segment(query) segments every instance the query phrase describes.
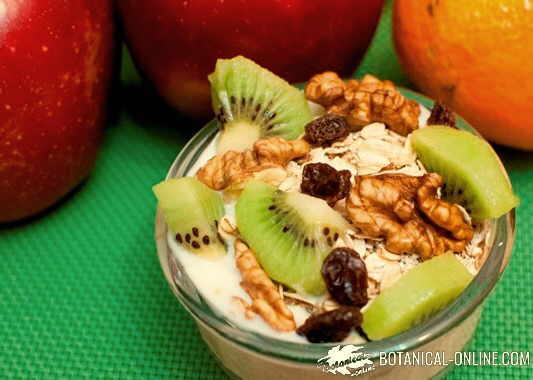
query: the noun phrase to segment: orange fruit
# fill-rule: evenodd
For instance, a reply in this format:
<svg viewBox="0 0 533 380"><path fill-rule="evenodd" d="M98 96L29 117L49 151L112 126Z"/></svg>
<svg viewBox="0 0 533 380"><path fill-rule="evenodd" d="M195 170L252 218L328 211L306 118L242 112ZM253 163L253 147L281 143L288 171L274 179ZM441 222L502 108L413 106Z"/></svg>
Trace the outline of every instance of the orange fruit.
<svg viewBox="0 0 533 380"><path fill-rule="evenodd" d="M526 150L533 150L533 0L395 0L393 24L395 45L401 62L411 80L424 92L445 102L467 120L487 138L497 143Z"/></svg>

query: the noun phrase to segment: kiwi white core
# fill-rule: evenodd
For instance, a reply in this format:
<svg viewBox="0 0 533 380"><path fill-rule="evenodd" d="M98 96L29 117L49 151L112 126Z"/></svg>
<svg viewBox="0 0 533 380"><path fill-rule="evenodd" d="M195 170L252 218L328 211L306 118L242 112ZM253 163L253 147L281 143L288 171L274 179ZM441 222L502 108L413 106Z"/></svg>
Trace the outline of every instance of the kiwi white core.
<svg viewBox="0 0 533 380"><path fill-rule="evenodd" d="M260 138L260 128L258 125L242 120L228 123L225 133L221 134L220 136L218 148L218 153L223 153L229 150L243 151L252 146L254 142Z"/></svg>

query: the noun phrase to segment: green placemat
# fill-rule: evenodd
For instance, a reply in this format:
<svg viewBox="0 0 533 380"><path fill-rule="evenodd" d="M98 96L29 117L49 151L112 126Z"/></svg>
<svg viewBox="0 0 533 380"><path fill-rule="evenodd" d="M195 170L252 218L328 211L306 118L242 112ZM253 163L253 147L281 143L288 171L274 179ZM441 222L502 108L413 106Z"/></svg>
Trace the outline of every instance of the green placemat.
<svg viewBox="0 0 533 380"><path fill-rule="evenodd" d="M160 105L150 92L136 82L131 66L127 66L123 82L124 105L119 121L109 128L98 162L91 178L61 204L32 222L0 229L0 378L107 378L143 379L147 378L226 379L201 340L190 317L171 293L159 268L152 236L155 202L149 187L163 178L173 159L193 132L188 123ZM513 257L504 278L487 301L485 311L471 347L475 351L533 351L533 307L531 276L533 265L531 234L533 227L533 155L502 149L501 153L522 203L518 211L518 233ZM409 85L394 55L390 34L390 2L374 42L358 73L369 72L403 85ZM449 379L473 378L532 378L531 368L503 367L460 367L450 374Z"/></svg>

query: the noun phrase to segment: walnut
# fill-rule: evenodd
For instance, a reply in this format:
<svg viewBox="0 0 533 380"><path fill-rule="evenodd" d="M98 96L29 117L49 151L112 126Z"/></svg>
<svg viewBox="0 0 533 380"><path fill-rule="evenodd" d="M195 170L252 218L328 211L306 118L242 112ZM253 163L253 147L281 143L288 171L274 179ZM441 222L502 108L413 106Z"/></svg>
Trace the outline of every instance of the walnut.
<svg viewBox="0 0 533 380"><path fill-rule="evenodd" d="M208 186L215 190L222 190L233 184L241 184L247 179L264 170L276 168L282 169L292 159L306 155L310 149L309 144L303 140L297 140L287 141L279 137L270 137L272 138L261 139L256 142L251 150L247 150L243 152L228 151L212 158L200 169L196 175L199 180Z"/></svg>
<svg viewBox="0 0 533 380"><path fill-rule="evenodd" d="M331 72L313 76L309 83L310 90L305 92L309 100L317 102L326 108L327 112L344 116L352 128L357 129L374 122L383 122L393 131L404 136L418 128L418 118L420 114L420 109L418 103L407 99L397 90L392 82L386 80L382 81L371 75L366 75L361 81L349 80L342 86L338 83L339 77L334 78ZM343 95L339 96L340 89L344 90Z"/></svg>
<svg viewBox="0 0 533 380"><path fill-rule="evenodd" d="M442 200L436 198L437 189L443 185L442 177L436 173L432 173L425 176L422 184L417 191L417 202L420 209L433 223L451 232L454 238L460 240L471 240L473 236L473 230L472 226L468 224L461 209L457 205L448 203Z"/></svg>
<svg viewBox="0 0 533 380"><path fill-rule="evenodd" d="M244 171L233 179L230 185L224 189L224 194L229 200L236 199L244 188L250 179L254 179L271 185L277 187L287 178L287 172L282 166L271 164L266 164L264 165L260 165L251 169Z"/></svg>
<svg viewBox="0 0 533 380"><path fill-rule="evenodd" d="M407 221L413 218L416 206L414 200L416 192L421 182L421 177L415 177L403 175L381 175L377 176L359 176L348 198L347 205L347 210L353 223L366 235L373 237L382 237L387 224L392 220ZM359 210L364 210L364 212L359 212Z"/></svg>
<svg viewBox="0 0 533 380"><path fill-rule="evenodd" d="M420 256L424 260L440 255L450 250L456 252L460 252L464 250L466 246L466 241L460 241L449 238L443 233L430 224L426 223L421 219L413 219L402 225L401 224L387 233L386 243L385 248L394 253L400 254L405 253L414 253Z"/></svg>
<svg viewBox="0 0 533 380"><path fill-rule="evenodd" d="M196 175L199 180L213 189L218 190L225 188L232 182L234 178L253 167L259 165L255 155L253 152L248 150L244 152L227 151L221 155L217 155L209 160L198 172Z"/></svg>
<svg viewBox="0 0 533 380"><path fill-rule="evenodd" d="M261 139L256 141L253 147L253 151L257 156L258 161L261 165L272 164L276 164L284 167L287 163L295 158L304 156L310 151L310 145L304 140L300 139L287 141L279 137L270 137L272 138Z"/></svg>
<svg viewBox="0 0 533 380"><path fill-rule="evenodd" d="M348 93L348 101L355 105L348 116L348 121L352 126L361 127L373 122L383 122L393 131L401 135L405 136L414 130L418 128L418 119L420 112L419 105L415 102L407 99L397 90L392 82L386 80L382 81L371 75L366 75L360 83L356 91L352 93Z"/></svg>
<svg viewBox="0 0 533 380"><path fill-rule="evenodd" d="M277 288L262 268L260 267L254 254L241 240L236 240L235 247L236 264L241 274L242 278L241 285L252 299L251 309L258 314L273 328L279 331L293 331L296 327L293 314L286 305Z"/></svg>
<svg viewBox="0 0 533 380"><path fill-rule="evenodd" d="M305 88L305 94L306 98L325 107L329 106L336 102L338 99L342 99L344 93L345 87L344 81L334 72L329 71L314 76L309 80Z"/></svg>
<svg viewBox="0 0 533 380"><path fill-rule="evenodd" d="M226 215L224 216L223 216L218 224L218 234L226 241L230 240L232 238L238 237L239 233L235 224L235 222L232 217Z"/></svg>
<svg viewBox="0 0 533 380"><path fill-rule="evenodd" d="M435 198L437 186L435 173L421 177L412 177L400 175L363 176L359 177L346 202L346 209L350 220L362 233L372 237L380 237L385 238L385 248L394 254L417 253L423 260L441 254L448 250L458 252L463 251L471 237L467 232L470 228L466 223L462 214L457 213L458 207ZM425 221L420 213L419 209L431 220ZM448 231L452 232L453 237L448 236Z"/></svg>
<svg viewBox="0 0 533 380"><path fill-rule="evenodd" d="M237 306L243 310L245 318L248 319L253 319L256 315L255 311L252 308L245 300L240 297L236 296L233 296L232 299L233 303Z"/></svg>

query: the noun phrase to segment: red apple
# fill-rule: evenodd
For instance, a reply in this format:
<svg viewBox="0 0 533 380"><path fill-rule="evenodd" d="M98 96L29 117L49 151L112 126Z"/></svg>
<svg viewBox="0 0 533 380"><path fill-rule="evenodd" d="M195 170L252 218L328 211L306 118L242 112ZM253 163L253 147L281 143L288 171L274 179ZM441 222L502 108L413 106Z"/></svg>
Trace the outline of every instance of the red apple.
<svg viewBox="0 0 533 380"><path fill-rule="evenodd" d="M291 82L303 82L318 72L332 70L346 76L352 74L368 46L378 21L384 0L174 0L143 1L135 0L118 0L129 48L139 68L155 85L160 93L171 105L192 116L204 118L210 114L209 88L206 77L213 69L217 58L227 58L240 54L252 59Z"/></svg>
<svg viewBox="0 0 533 380"><path fill-rule="evenodd" d="M88 175L95 159L105 118L104 113L107 91L113 64L113 20L111 0L0 0L0 222L13 221L32 215L48 207L67 193Z"/></svg>

